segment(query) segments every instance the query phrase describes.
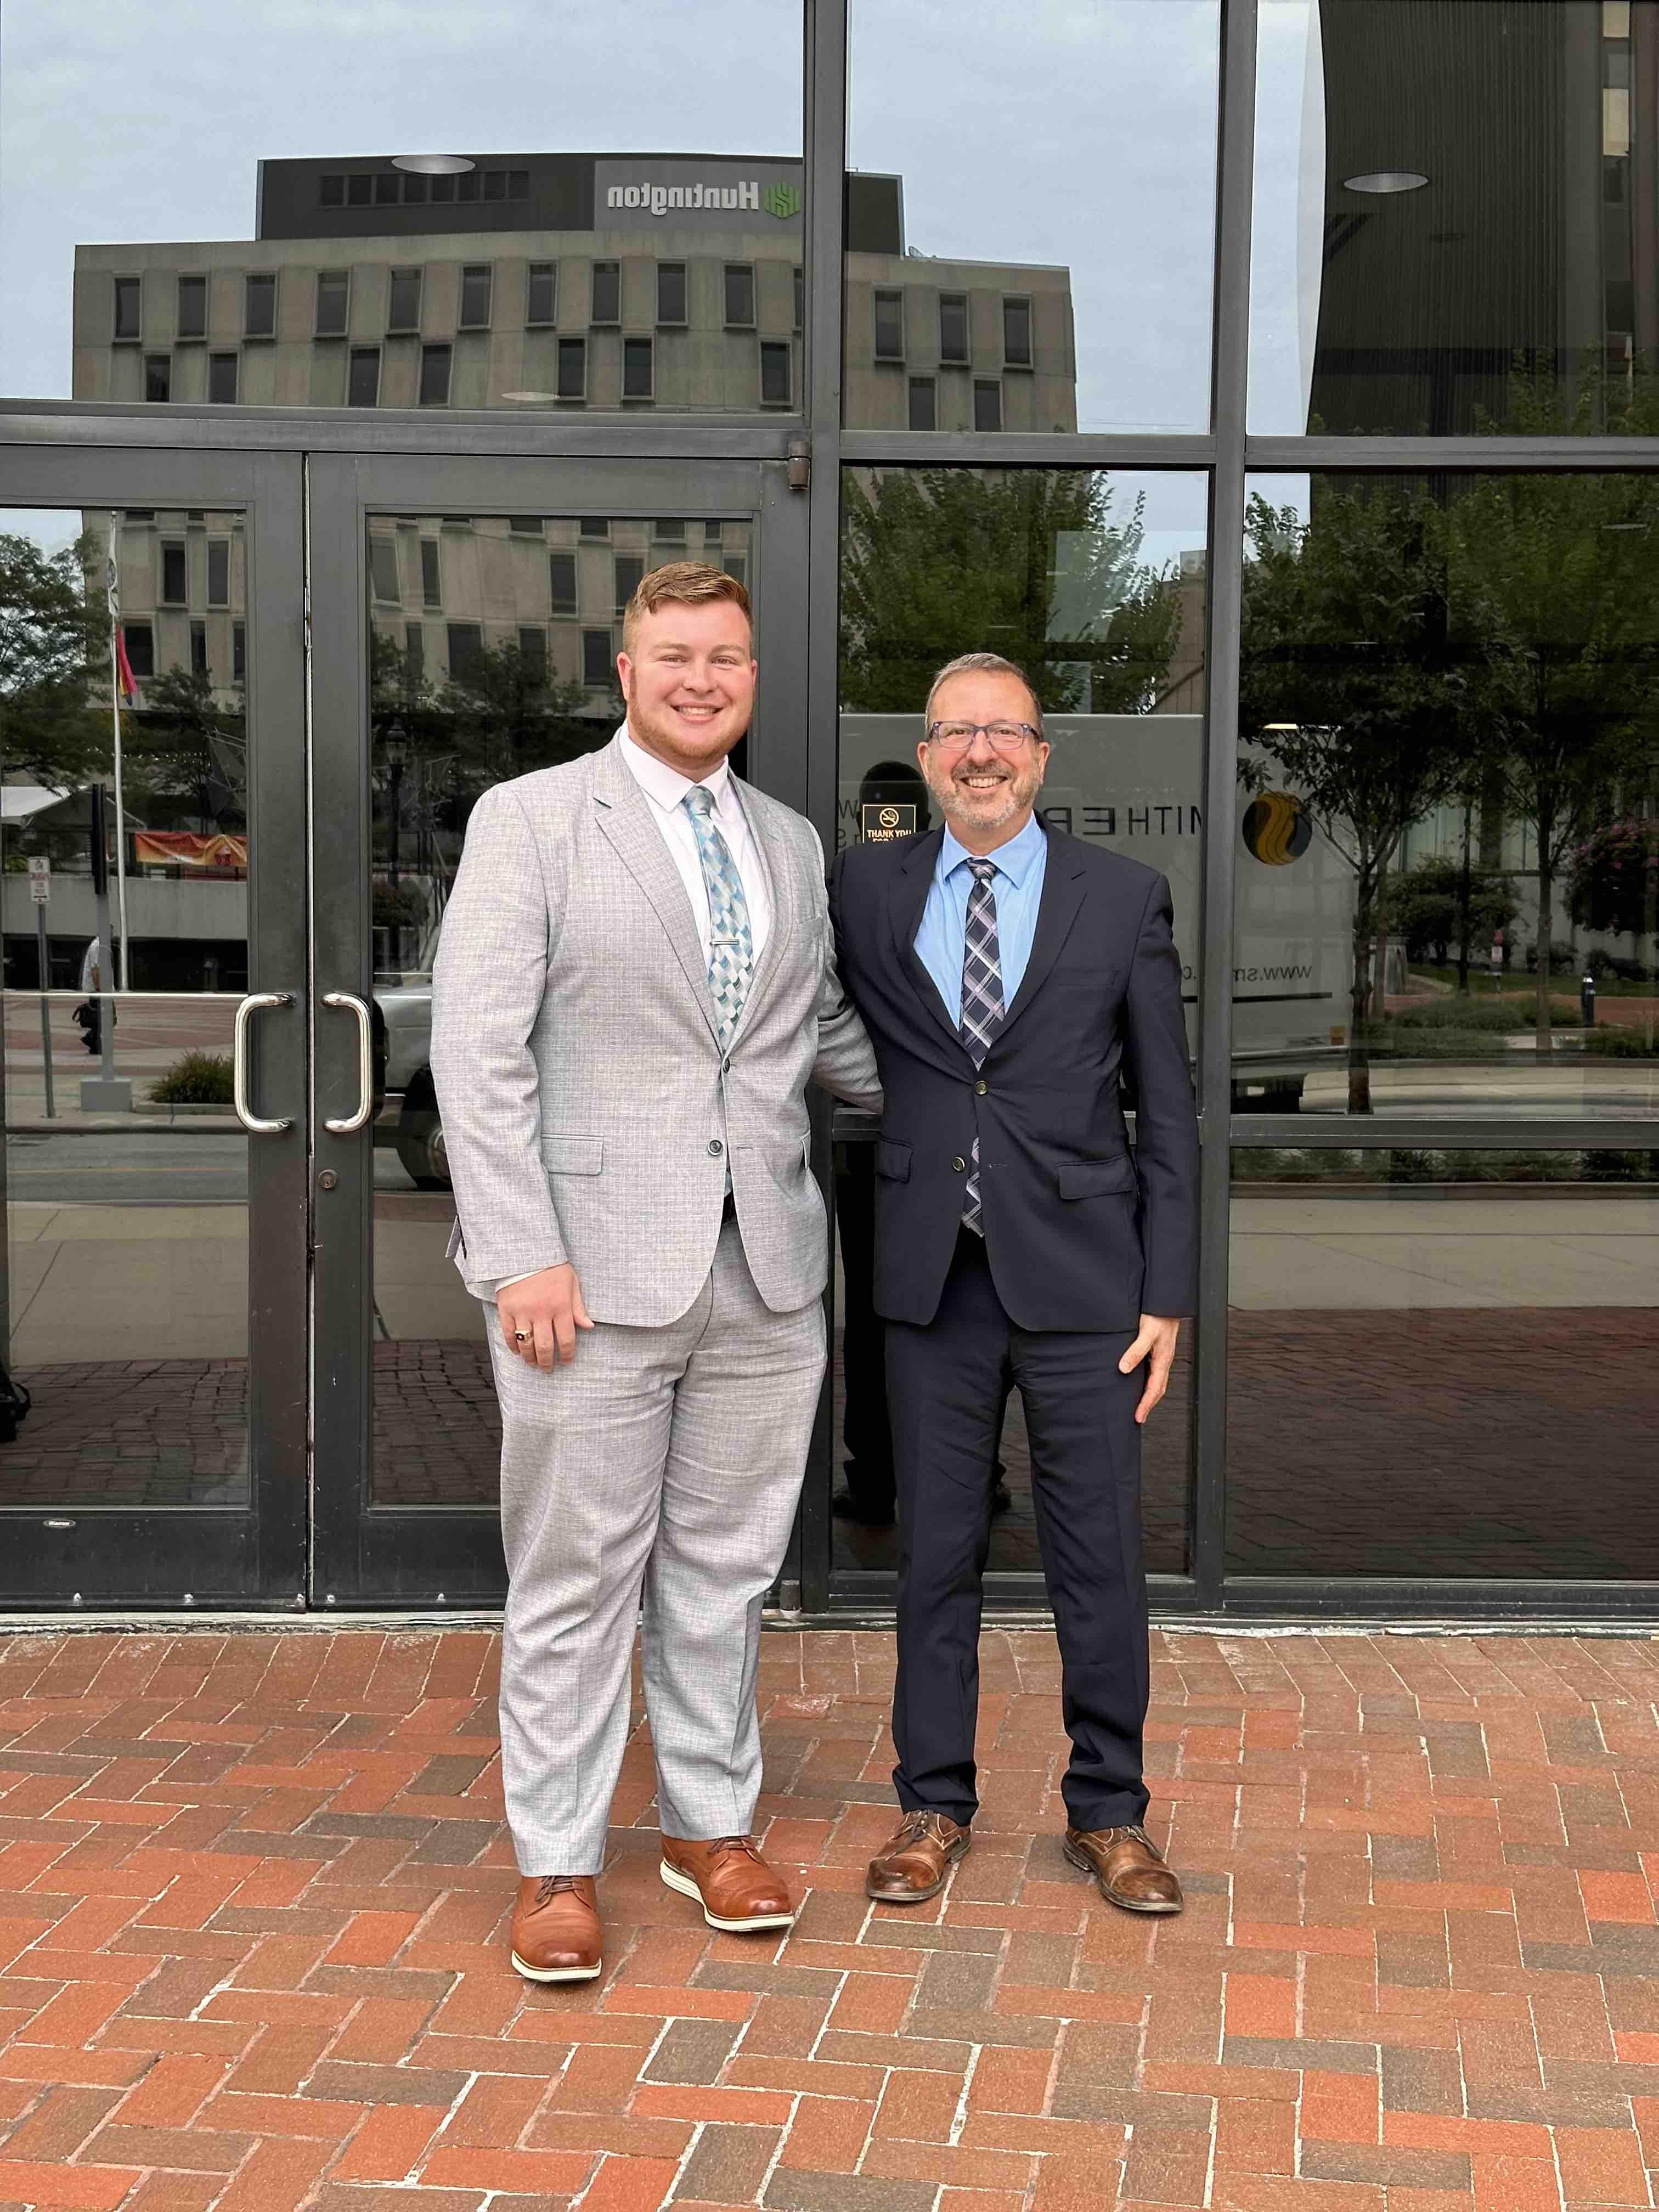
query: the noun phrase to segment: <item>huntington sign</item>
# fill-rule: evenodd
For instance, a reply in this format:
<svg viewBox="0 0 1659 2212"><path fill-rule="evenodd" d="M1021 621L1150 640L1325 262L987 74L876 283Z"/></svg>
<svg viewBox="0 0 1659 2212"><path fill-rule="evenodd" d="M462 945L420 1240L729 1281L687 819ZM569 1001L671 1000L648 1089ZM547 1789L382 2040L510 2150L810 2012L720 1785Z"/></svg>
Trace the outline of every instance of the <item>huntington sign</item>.
<svg viewBox="0 0 1659 2212"><path fill-rule="evenodd" d="M684 156L642 160L601 160L595 162L593 223L598 229L649 228L682 222L701 228L708 226L797 224L803 208L800 165L739 161L725 163Z"/></svg>

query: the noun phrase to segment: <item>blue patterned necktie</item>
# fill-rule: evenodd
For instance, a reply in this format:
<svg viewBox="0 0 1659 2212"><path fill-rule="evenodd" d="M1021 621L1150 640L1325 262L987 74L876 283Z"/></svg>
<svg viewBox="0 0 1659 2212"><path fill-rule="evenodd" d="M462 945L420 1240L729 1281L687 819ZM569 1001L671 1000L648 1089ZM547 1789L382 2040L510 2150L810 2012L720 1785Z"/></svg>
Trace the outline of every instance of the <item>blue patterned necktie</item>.
<svg viewBox="0 0 1659 2212"><path fill-rule="evenodd" d="M729 1049L746 1000L754 967L751 930L742 880L720 827L714 818L714 797L705 784L696 784L684 799L696 840L709 908L708 983L722 1051Z"/></svg>
<svg viewBox="0 0 1659 2212"><path fill-rule="evenodd" d="M995 900L991 881L997 866L990 858L971 858L967 861L975 878L967 903L960 1030L962 1038L977 1069L981 1066L1005 1016ZM983 1238L981 1198L979 1139L975 1136L961 1220L963 1226Z"/></svg>

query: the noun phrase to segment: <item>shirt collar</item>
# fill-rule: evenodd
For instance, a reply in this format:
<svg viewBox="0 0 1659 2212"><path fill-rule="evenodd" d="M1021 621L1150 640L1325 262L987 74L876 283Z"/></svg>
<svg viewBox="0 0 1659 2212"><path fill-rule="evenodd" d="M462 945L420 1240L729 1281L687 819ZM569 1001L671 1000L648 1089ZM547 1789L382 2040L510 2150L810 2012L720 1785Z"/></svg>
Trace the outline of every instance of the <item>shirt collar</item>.
<svg viewBox="0 0 1659 2212"><path fill-rule="evenodd" d="M1033 865L1045 849L1045 833L1035 812L1018 834L989 855L998 871L1017 888L1022 887ZM964 865L971 857L947 826L945 830L938 863L939 878L942 883L960 866Z"/></svg>
<svg viewBox="0 0 1659 2212"><path fill-rule="evenodd" d="M695 787L695 782L637 744L625 721L617 732L623 760L646 794L667 813L681 806L687 793ZM731 784L729 763L724 759L702 781L712 795L716 812L725 811Z"/></svg>

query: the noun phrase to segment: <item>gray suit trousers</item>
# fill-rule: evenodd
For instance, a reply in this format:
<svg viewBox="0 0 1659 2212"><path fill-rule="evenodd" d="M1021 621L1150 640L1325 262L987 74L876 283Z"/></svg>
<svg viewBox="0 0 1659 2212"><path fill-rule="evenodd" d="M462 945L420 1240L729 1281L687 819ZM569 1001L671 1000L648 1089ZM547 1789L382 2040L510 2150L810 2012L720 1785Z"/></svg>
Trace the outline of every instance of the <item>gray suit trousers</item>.
<svg viewBox="0 0 1659 2212"><path fill-rule="evenodd" d="M726 1224L703 1290L678 1321L649 1328L602 1322L578 1335L574 1362L550 1371L529 1367L506 1349L492 1314L490 1340L502 1416L501 1518L508 1575L500 1711L507 1814L521 1874L598 1874L603 1864L610 1808L626 1742L635 1619L641 1602L644 1675L663 1832L693 1840L750 1831L763 1770L756 1705L761 1609L787 1549L824 1367L825 1338L821 1301L781 1314L769 1310L754 1285L736 1224Z"/></svg>

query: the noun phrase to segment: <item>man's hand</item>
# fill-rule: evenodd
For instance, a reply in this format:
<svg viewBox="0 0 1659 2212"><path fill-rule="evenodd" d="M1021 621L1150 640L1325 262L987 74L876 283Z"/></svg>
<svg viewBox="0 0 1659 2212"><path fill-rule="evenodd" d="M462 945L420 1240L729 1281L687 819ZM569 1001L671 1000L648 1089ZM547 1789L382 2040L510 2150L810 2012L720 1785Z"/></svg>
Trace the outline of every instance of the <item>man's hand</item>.
<svg viewBox="0 0 1659 2212"><path fill-rule="evenodd" d="M574 1267L567 1264L544 1270L502 1288L495 1301L507 1349L533 1366L550 1370L574 1359L576 1329L592 1329Z"/></svg>
<svg viewBox="0 0 1659 2212"><path fill-rule="evenodd" d="M1119 1362L1120 1371L1127 1375L1144 1361L1150 1363L1145 1390L1137 1406L1134 1417L1137 1423L1143 1425L1164 1395L1177 1342L1181 1323L1179 1318L1164 1318L1142 1313L1136 1338Z"/></svg>

